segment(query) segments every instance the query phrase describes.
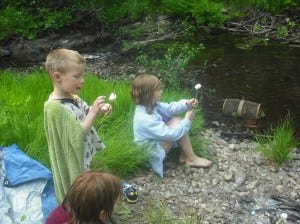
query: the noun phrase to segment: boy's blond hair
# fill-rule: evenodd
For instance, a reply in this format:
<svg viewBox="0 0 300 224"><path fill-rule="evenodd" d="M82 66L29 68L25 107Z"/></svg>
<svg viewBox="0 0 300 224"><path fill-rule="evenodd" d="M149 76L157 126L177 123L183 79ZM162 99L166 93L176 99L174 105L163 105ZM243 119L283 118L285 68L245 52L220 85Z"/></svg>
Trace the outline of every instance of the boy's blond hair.
<svg viewBox="0 0 300 224"><path fill-rule="evenodd" d="M70 68L68 67L72 64L76 64L80 66L85 66L86 60L85 62L85 58L76 51L62 48L63 49L55 49L53 50L47 55L45 65L47 71L49 75L53 74L55 72L65 73Z"/></svg>

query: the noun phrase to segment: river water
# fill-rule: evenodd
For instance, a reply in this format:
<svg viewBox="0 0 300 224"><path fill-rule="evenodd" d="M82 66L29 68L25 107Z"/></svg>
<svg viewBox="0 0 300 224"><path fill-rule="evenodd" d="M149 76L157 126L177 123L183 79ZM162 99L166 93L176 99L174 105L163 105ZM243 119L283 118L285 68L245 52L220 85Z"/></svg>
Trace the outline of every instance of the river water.
<svg viewBox="0 0 300 224"><path fill-rule="evenodd" d="M260 104L265 116L256 122L257 128L265 128L272 124L278 123L278 120L283 118L290 112L295 125L296 134L300 137L300 47L293 47L283 44L267 44L267 46L256 46L250 49L242 49L238 46L248 43L246 39L228 34L219 34L214 36L202 35L192 42L204 43L206 49L201 52L192 65L200 68L197 74L197 79L203 84L203 99L205 107L204 112L206 116L210 121L223 119L225 115L221 115L222 107L224 99L243 99ZM237 118L227 117L228 122L234 122Z"/></svg>

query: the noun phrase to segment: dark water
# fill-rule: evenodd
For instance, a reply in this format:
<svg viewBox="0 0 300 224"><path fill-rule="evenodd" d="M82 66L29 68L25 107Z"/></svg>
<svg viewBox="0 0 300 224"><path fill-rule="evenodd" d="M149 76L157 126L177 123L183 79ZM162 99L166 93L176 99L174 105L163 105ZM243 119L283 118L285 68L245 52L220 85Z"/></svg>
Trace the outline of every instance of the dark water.
<svg viewBox="0 0 300 224"><path fill-rule="evenodd" d="M240 43L245 43L243 38L225 34L215 36L199 37L195 42L204 43L206 48L197 58L193 63L194 66L203 66L206 68L199 70L197 79L203 84L203 97L206 117L211 120L225 118L219 114L222 110L223 99L228 98L243 99L260 104L265 116L257 121L257 127L265 128L272 123L276 124L278 120L283 118L290 112L293 118L296 129L296 133L300 138L300 48L281 44L269 44L266 46L256 46L251 49L244 50L237 47ZM234 118L228 118L229 122Z"/></svg>

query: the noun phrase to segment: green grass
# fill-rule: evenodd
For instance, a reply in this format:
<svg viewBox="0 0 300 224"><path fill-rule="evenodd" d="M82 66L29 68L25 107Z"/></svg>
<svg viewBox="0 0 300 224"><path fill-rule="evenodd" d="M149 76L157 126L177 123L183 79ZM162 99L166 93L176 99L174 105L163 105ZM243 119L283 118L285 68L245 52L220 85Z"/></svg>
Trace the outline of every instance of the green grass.
<svg viewBox="0 0 300 224"><path fill-rule="evenodd" d="M41 75L40 73L36 72L29 76L18 74L13 74L10 72L1 71L0 74L0 81L1 85L0 94L0 118L1 116L0 125L2 132L0 136L0 142L1 146L8 146L12 144L16 144L28 154L35 159L40 160L44 165L49 165L49 161L47 153L47 145L45 135L43 129L43 102L47 99L47 95L51 87L51 84L45 75Z"/></svg>
<svg viewBox="0 0 300 224"><path fill-rule="evenodd" d="M146 221L146 223L168 224L192 224L197 223L195 217L176 218L175 215L170 212L170 211L163 202L156 200L154 200L149 202L144 212L144 216Z"/></svg>
<svg viewBox="0 0 300 224"><path fill-rule="evenodd" d="M257 138L258 143L257 150L264 156L276 164L281 166L285 162L290 159L290 154L295 147L299 144L299 140L296 139L294 135L294 129L293 125L292 120L289 113L283 120L279 121L276 127L274 129L271 125L269 129L268 129L263 137Z"/></svg>
<svg viewBox="0 0 300 224"><path fill-rule="evenodd" d="M10 71L0 71L0 81L1 85L0 94L0 126L2 133L0 136L0 142L1 146L8 146L15 144L31 157L39 161L43 164L50 168L50 163L48 154L47 143L44 131L44 123L43 106L52 90L52 85L45 71L37 70L29 74L23 74ZM80 93L79 96L91 105L97 96L102 95L108 96L112 92L117 93L117 99L112 103L113 107L113 111L112 115L105 117L100 126L101 118L97 119L95 125L100 136L107 148L99 152L95 157L92 164L92 168L104 170L108 170L123 177L134 173L139 169L143 169L147 158L147 154L133 143L133 137L132 122L134 106L130 96L130 83L125 81L107 80L100 79L88 73L85 77L85 83L84 87ZM177 90L169 91L166 88L162 100L166 101L177 100L181 98L190 97L190 92ZM196 134L203 129L203 119L200 112L193 123L193 127L191 139L195 139L196 144L200 144ZM202 145L195 150L198 155L204 154L205 150Z"/></svg>

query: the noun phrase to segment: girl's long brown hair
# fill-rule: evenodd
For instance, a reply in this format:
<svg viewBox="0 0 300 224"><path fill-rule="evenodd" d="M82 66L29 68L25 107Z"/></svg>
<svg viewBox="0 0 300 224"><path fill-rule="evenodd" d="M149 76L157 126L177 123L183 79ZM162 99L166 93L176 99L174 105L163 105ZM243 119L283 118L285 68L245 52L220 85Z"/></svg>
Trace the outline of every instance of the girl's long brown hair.
<svg viewBox="0 0 300 224"><path fill-rule="evenodd" d="M131 96L133 100L136 105L142 105L146 107L148 113L152 113L153 107L155 106L153 101L155 89L156 90L160 88L160 81L156 76L149 74L140 74L134 79L132 83Z"/></svg>
<svg viewBox="0 0 300 224"><path fill-rule="evenodd" d="M119 178L111 174L107 173L92 171L86 171L78 176L73 183L68 192L64 200L63 205L67 207L72 219L69 223L72 224L102 224L105 220L110 219L113 211L114 205L121 193L122 188L121 181ZM100 213L103 219L100 218Z"/></svg>

